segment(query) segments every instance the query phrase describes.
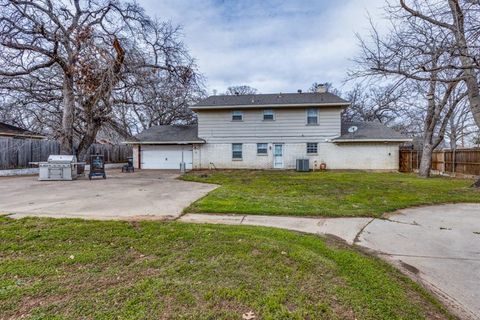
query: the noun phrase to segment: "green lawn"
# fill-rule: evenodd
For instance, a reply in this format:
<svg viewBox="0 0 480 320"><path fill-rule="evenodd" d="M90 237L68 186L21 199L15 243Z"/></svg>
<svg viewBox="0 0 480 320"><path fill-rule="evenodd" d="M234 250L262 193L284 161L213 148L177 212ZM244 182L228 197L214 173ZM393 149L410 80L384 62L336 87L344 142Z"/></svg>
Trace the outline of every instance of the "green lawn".
<svg viewBox="0 0 480 320"><path fill-rule="evenodd" d="M480 202L480 191L469 187L473 181L438 177L423 179L411 174L391 173L343 172L318 172L302 173L291 171L258 171L236 170L232 171L193 172L183 176L183 180L220 184L221 186L187 208L185 212L228 213L274 215L317 216L366 216L379 217L384 213L411 206L455 202Z"/></svg>
<svg viewBox="0 0 480 320"><path fill-rule="evenodd" d="M33 218L16 220L0 217L0 319L11 319L65 319L241 319L242 313L252 310L259 319L443 319L450 317L429 294L386 263L349 248L335 240L274 229L241 226L195 225L171 222L108 222L73 220L58 220Z"/></svg>

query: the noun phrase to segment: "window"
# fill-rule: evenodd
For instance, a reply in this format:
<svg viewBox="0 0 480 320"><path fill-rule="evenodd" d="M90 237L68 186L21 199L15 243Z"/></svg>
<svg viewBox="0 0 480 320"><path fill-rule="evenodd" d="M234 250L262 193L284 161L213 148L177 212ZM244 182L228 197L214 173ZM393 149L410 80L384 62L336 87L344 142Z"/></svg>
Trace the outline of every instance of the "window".
<svg viewBox="0 0 480 320"><path fill-rule="evenodd" d="M315 108L311 108L307 110L307 124L311 125L314 124L318 124L318 110Z"/></svg>
<svg viewBox="0 0 480 320"><path fill-rule="evenodd" d="M275 114L273 110L269 109L263 111L263 120L271 121L275 120Z"/></svg>
<svg viewBox="0 0 480 320"><path fill-rule="evenodd" d="M318 143L307 143L307 154L317 154L318 152Z"/></svg>
<svg viewBox="0 0 480 320"><path fill-rule="evenodd" d="M268 151L267 152L268 146L268 144L266 143L257 143L257 154L260 155L267 155Z"/></svg>
<svg viewBox="0 0 480 320"><path fill-rule="evenodd" d="M242 158L242 144L232 144L232 159L237 160L241 160Z"/></svg>
<svg viewBox="0 0 480 320"><path fill-rule="evenodd" d="M232 121L243 121L243 112L241 111L233 111L232 114Z"/></svg>

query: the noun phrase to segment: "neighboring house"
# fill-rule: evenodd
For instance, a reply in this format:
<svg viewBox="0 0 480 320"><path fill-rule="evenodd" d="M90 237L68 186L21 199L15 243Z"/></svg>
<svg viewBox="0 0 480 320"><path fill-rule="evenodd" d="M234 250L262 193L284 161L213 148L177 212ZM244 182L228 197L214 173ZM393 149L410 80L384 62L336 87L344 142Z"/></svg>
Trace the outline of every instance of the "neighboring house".
<svg viewBox="0 0 480 320"><path fill-rule="evenodd" d="M17 138L38 139L46 139L46 137L37 133L27 130L11 125L1 122L0 123L0 138Z"/></svg>
<svg viewBox="0 0 480 320"><path fill-rule="evenodd" d="M198 117L198 125L183 126L179 125L153 127L137 135L134 141L126 142L134 146L134 160L136 167L147 169L178 169L181 161L185 162L188 169L227 168L268 169L293 169L296 165L296 159L309 159L311 169L319 168L320 163L325 163L329 169L399 170L399 144L411 140L380 123L341 123L341 111L348 106L348 102L329 92L317 92L315 93L290 93L247 95L211 96L191 107Z"/></svg>

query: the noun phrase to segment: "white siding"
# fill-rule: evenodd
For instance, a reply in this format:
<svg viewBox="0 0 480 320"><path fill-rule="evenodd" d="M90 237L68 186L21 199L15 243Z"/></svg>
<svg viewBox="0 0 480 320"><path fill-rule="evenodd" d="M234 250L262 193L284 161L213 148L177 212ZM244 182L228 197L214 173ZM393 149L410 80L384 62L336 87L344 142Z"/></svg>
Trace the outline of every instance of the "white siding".
<svg viewBox="0 0 480 320"><path fill-rule="evenodd" d="M135 168L140 168L139 163L139 146L137 145L133 145L132 148L133 164Z"/></svg>
<svg viewBox="0 0 480 320"><path fill-rule="evenodd" d="M336 144L328 142L317 141L309 139L302 143L284 143L284 159L285 169L294 169L297 158L306 158L310 159L310 166L312 169L319 166L321 162L325 162L328 169L347 169L380 170L397 171L399 164L399 143L366 143ZM273 146L272 142L283 142L281 141L263 141L268 143L268 155L257 155L256 143L243 143L243 159L240 161L236 160L232 160L232 148L231 143L211 143L203 145L198 145L194 147L194 169L208 169L212 163L218 169L226 168L243 169L273 169ZM307 155L306 150L306 142L318 142L318 155Z"/></svg>
<svg viewBox="0 0 480 320"><path fill-rule="evenodd" d="M307 108L291 108L287 109L283 108L274 109L275 113L275 121L263 121L263 109L243 110L244 114L244 121L232 121L231 116L232 110L203 110L197 111L198 119L198 136L203 139L208 143L249 143L266 142L270 141L274 142L295 143L306 141L304 140L333 138L340 135L341 115L342 107L322 107L317 109L319 110L319 125L307 125L306 112Z"/></svg>

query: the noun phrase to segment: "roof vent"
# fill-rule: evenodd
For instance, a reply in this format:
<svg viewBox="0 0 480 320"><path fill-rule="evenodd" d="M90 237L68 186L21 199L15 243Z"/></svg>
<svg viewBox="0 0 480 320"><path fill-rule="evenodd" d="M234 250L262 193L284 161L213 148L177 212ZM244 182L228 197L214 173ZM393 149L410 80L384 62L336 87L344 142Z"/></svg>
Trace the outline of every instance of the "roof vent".
<svg viewBox="0 0 480 320"><path fill-rule="evenodd" d="M301 91L303 90L299 89L298 88L297 93L301 94L303 92Z"/></svg>
<svg viewBox="0 0 480 320"><path fill-rule="evenodd" d="M348 132L351 133L355 133L358 129L358 127L356 126L351 126L348 128Z"/></svg>
<svg viewBox="0 0 480 320"><path fill-rule="evenodd" d="M238 96L239 96L239 92L237 91L235 91L235 95Z"/></svg>

